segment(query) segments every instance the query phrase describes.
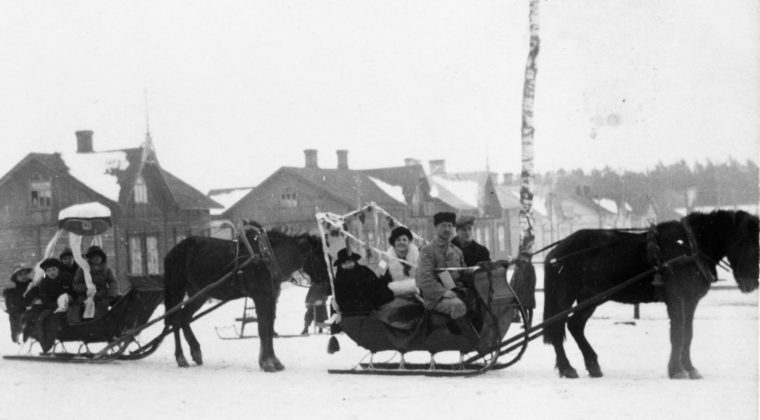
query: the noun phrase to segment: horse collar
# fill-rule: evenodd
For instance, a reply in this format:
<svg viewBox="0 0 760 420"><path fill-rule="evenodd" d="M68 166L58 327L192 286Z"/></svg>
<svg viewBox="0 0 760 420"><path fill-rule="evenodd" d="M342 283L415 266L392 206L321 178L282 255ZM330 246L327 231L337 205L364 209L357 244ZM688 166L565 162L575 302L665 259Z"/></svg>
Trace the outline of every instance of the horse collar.
<svg viewBox="0 0 760 420"><path fill-rule="evenodd" d="M687 240L691 256L699 271L703 279L710 283L717 281L716 276L706 267L702 257L702 253L699 248L693 230L688 221L687 217L683 217L681 220L682 225L686 233Z"/></svg>

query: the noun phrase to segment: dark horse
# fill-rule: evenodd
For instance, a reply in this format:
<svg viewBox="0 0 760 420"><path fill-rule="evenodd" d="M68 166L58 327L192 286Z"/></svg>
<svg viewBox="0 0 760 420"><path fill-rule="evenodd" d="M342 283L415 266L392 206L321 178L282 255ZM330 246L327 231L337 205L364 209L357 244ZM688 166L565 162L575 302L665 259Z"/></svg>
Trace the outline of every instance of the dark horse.
<svg viewBox="0 0 760 420"><path fill-rule="evenodd" d="M705 296L716 276L716 264L726 256L741 291L747 293L758 288L758 218L743 211L721 211L706 214L693 213L679 221L661 223L648 233L636 233L612 230L580 230L562 240L546 257L544 320L571 307L575 301L582 302L623 282L660 265L660 277L652 274L612 295L609 299L623 303L646 303L661 300L665 302L670 320L671 353L667 369L670 378L702 378L689 357L694 313L699 300ZM561 377L577 378L578 374L569 362L564 350L565 324L582 352L587 370L592 377L602 377L597 355L584 335L584 329L596 306L591 306L545 327L544 342L554 346L557 366ZM695 255L695 259L688 259L682 263L662 267L661 263L682 255Z"/></svg>
<svg viewBox="0 0 760 420"><path fill-rule="evenodd" d="M260 342L259 365L264 371L271 372L283 370L283 366L274 353L273 342L276 301L280 288L280 282L286 280L295 271L302 270L314 281L326 281L327 269L319 237L304 234L294 236L275 230L266 233L274 253L276 265L261 260L239 269L236 274L220 286L208 292L206 297L227 301L247 296L252 298L255 304ZM167 310L181 303L186 295L193 296L206 286L220 279L223 275L236 269L236 259L240 264L251 255L242 242L206 237L188 237L171 249L165 258L165 306ZM180 368L189 366L182 349L179 333L181 329L190 348L192 358L198 365L202 364L202 355L199 343L191 330L190 321L194 313L208 300L204 298L185 306L181 311L165 319L166 327L173 327L175 342L175 357ZM246 236L257 254L258 229L247 228Z"/></svg>

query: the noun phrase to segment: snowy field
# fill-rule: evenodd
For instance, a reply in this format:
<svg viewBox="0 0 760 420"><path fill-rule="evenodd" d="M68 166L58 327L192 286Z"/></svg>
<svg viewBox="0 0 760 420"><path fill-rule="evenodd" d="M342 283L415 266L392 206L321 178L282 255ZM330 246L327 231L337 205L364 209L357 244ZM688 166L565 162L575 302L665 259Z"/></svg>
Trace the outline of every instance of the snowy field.
<svg viewBox="0 0 760 420"><path fill-rule="evenodd" d="M582 377L575 380L560 379L555 372L553 350L539 341L532 342L522 360L510 368L470 378L393 377L328 375L328 368L350 368L367 352L355 346L345 335L338 335L342 351L331 356L326 353L328 335L275 340L276 353L287 369L275 374L261 372L257 366L258 340L222 341L216 337L214 327L230 325L242 310L243 300L231 302L193 325L204 352L205 365L180 370L174 362L172 340L166 340L154 355L136 362L121 361L105 365L74 365L0 360L0 419L281 419L391 419L396 418L447 419L758 419L758 292L744 295L736 289L713 289L698 307L692 351L693 361L705 379L676 381L667 379L666 368L669 353L668 322L664 304L642 305L641 318L631 326L633 307L608 303L599 308L587 326L588 337L597 350L605 377L593 380L587 376L579 351L572 340L566 345L570 359ZM276 329L280 334L297 334L302 329L304 288L287 287L281 296ZM0 354L17 354L20 347L10 342L6 317L0 324ZM145 342L155 333L151 329L144 334Z"/></svg>

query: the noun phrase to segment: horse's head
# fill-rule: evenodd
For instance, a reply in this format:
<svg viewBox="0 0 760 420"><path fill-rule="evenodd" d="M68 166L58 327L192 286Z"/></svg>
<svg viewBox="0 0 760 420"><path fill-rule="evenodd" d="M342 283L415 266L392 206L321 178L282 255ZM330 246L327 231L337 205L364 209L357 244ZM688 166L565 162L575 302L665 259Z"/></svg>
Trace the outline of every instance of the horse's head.
<svg viewBox="0 0 760 420"><path fill-rule="evenodd" d="M743 211L739 211L734 214L733 224L735 228L735 233L732 241L730 241L726 249L726 257L731 265L735 279L741 291L747 293L752 291L758 288L758 280L760 269L759 221L758 217Z"/></svg>
<svg viewBox="0 0 760 420"><path fill-rule="evenodd" d="M319 237L306 234L300 234L292 235L280 229L275 229L267 232L267 237L272 248L284 280L295 272L302 272L308 275L312 283L324 281L329 281L327 266ZM258 240L255 232L246 232L248 239L253 243ZM260 224L252 222L248 224L260 228Z"/></svg>

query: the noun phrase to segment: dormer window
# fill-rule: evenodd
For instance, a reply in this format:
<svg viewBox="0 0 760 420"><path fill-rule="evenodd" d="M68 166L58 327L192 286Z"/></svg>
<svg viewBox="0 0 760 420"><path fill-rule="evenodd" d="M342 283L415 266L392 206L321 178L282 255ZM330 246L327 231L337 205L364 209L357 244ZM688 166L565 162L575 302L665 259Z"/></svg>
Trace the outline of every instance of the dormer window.
<svg viewBox="0 0 760 420"><path fill-rule="evenodd" d="M137 179L135 183L134 190L134 199L135 203L147 203L148 201L147 187L145 183L144 178L140 175Z"/></svg>
<svg viewBox="0 0 760 420"><path fill-rule="evenodd" d="M50 208L52 205L52 190L50 181L33 181L31 184L31 206L38 209L43 208Z"/></svg>

